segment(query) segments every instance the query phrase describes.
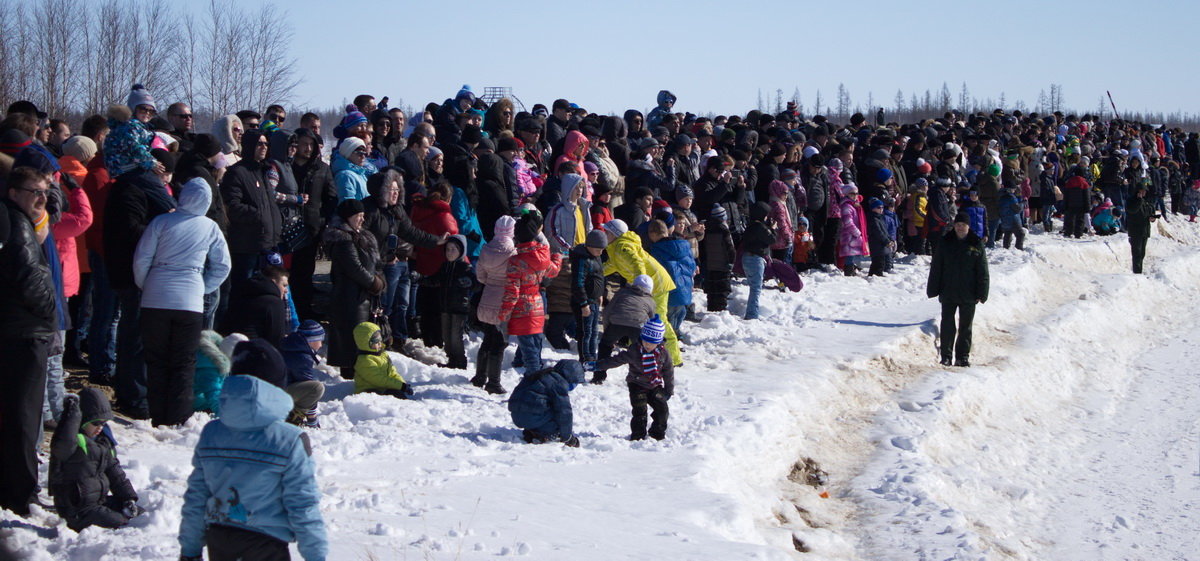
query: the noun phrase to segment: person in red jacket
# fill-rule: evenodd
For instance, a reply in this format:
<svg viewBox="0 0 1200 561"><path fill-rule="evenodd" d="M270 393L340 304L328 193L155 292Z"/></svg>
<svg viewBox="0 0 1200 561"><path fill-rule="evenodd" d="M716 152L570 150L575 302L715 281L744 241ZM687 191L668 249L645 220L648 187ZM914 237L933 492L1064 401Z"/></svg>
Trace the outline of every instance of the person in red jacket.
<svg viewBox="0 0 1200 561"><path fill-rule="evenodd" d="M421 277L416 301L419 330L423 342L426 347L442 347L440 315L441 311L436 286L431 285L428 279L437 273L445 261L444 249L440 246L433 247L417 247L415 253L415 270ZM429 188L426 197L414 203L410 216L414 226L434 236L455 235L459 233L457 223L451 212L450 202L452 195L452 189L449 183L440 182Z"/></svg>
<svg viewBox="0 0 1200 561"><path fill-rule="evenodd" d="M545 316L540 288L543 279L556 277L561 269L562 255L556 252L552 254L546 239L542 234L543 218L536 209L528 208L518 219L514 233L517 254L509 259L507 278L499 319L503 322L500 328L501 333L518 336L518 353L522 359L526 372L536 372L542 369L541 350Z"/></svg>

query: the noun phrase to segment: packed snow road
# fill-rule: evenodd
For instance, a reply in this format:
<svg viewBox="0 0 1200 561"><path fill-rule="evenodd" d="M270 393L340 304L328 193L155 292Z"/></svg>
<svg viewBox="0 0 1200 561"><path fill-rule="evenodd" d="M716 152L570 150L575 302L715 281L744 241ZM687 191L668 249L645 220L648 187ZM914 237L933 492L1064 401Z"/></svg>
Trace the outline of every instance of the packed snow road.
<svg viewBox="0 0 1200 561"><path fill-rule="evenodd" d="M818 559L822 560L1186 558L1196 548L1190 508L1198 503L1197 386L1191 379L1200 329L1190 318L1200 272L1200 229L1174 222L1151 241L1148 276L1128 275L1128 247L1123 237L1078 241L1032 235L1029 251L992 251L992 298L978 310L973 368L938 368L933 344L938 304L924 297L927 257L901 263L890 277L865 279L815 272L801 294L765 291L760 322L741 321L747 289L739 286L728 314L710 314L685 328L685 364L679 371L666 441L628 442L628 395L615 370L606 385L577 388L572 395L581 449L525 445L509 420L504 401L471 387L462 372L436 368L396 355L394 361L418 392L413 401L350 393L353 384L332 378L313 443L333 559L484 559L512 556L534 559ZM26 519L0 513L0 538L19 547L28 559L176 559L180 505L194 444L207 417L199 414L181 429L154 429L143 423L117 429L124 462L149 514L125 529L72 531L47 510ZM503 382L511 389L518 375L509 369Z"/></svg>

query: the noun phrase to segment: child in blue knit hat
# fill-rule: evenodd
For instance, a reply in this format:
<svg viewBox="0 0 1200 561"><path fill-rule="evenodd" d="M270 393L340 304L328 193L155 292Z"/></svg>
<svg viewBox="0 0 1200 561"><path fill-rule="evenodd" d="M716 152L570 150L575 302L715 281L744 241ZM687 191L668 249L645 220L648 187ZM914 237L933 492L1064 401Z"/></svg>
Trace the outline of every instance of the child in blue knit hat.
<svg viewBox="0 0 1200 561"><path fill-rule="evenodd" d="M319 378L321 372L318 367L321 361L319 353L325 339L325 331L320 324L312 320L305 320L296 331L285 336L281 345L281 354L287 369L285 391L293 398L294 408L286 419L290 423L311 428L320 428L317 409L319 401L324 394L325 386Z"/></svg>
<svg viewBox="0 0 1200 561"><path fill-rule="evenodd" d="M663 344L666 327L662 319L657 314L643 325L640 338L618 354L598 361L594 368L599 372L624 364L628 365L629 371L626 379L629 389L633 414L630 440L643 440L647 435L657 440L665 438L669 413L668 401L673 394L674 386L673 364ZM647 405L651 408L650 416L652 422L647 432Z"/></svg>

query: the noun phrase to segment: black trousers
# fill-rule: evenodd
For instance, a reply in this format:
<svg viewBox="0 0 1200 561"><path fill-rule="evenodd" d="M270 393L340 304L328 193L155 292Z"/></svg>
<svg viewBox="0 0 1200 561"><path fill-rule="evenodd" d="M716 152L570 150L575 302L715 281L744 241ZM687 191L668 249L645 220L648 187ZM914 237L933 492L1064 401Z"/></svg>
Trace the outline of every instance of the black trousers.
<svg viewBox="0 0 1200 561"><path fill-rule="evenodd" d="M484 335L477 354L476 375L471 381L480 385L486 384L495 388L500 388L503 355L507 345L507 338L499 332L497 326L482 322L478 322Z"/></svg>
<svg viewBox="0 0 1200 561"><path fill-rule="evenodd" d="M0 338L0 362L3 366L4 391L0 391L0 506L23 516L29 514L29 504L36 499L38 478L36 449L42 437L42 405L46 388L47 364L51 342L48 336L44 338Z"/></svg>
<svg viewBox="0 0 1200 561"><path fill-rule="evenodd" d="M598 360L603 360L610 357L615 347L619 343L624 345L626 340L631 342L639 339L641 333L641 329L637 327L614 325L609 325L604 330L599 343L599 349ZM593 374L593 379L601 381L607 378L607 371L598 371Z"/></svg>
<svg viewBox="0 0 1200 561"><path fill-rule="evenodd" d="M969 358L972 342L972 324L976 303L960 304L942 302L941 337L941 358L949 358L953 350L955 359L964 360ZM958 314L958 324L956 330L955 317L956 310Z"/></svg>
<svg viewBox="0 0 1200 561"><path fill-rule="evenodd" d="M291 561L287 542L262 533L215 524L211 524L207 529L206 540L209 561Z"/></svg>
<svg viewBox="0 0 1200 561"><path fill-rule="evenodd" d="M426 347L443 347L441 325L441 301L438 297L438 286L420 285L418 289L416 306L418 315L422 341Z"/></svg>
<svg viewBox="0 0 1200 561"><path fill-rule="evenodd" d="M1087 212L1084 210L1066 210L1064 216L1063 234L1068 237L1072 236L1079 238L1087 232Z"/></svg>
<svg viewBox="0 0 1200 561"><path fill-rule="evenodd" d="M1137 236L1129 236L1129 242L1131 246L1132 260L1132 269L1134 274L1141 274L1143 271L1143 262L1145 257L1148 238Z"/></svg>
<svg viewBox="0 0 1200 561"><path fill-rule="evenodd" d="M466 314L446 313L442 312L441 317L441 326L443 343L448 359L447 366L450 368L467 369L467 362L464 345L464 326L467 318Z"/></svg>
<svg viewBox="0 0 1200 561"><path fill-rule="evenodd" d="M68 527L77 532L91 526L114 529L122 527L128 523L129 519L121 511L123 507L122 502L112 496L104 498L100 504L92 505L70 515L64 516L67 521Z"/></svg>
<svg viewBox="0 0 1200 561"><path fill-rule="evenodd" d="M731 272L725 268L721 270L707 270L703 285L704 291L707 296L707 310L711 312L719 312L727 309L728 297L732 290L730 278Z"/></svg>
<svg viewBox="0 0 1200 561"><path fill-rule="evenodd" d="M818 262L825 265L835 264L837 260L837 240L840 234L841 223L839 218L827 218L819 220L824 220L824 226L821 237L818 240L814 230L814 237L817 245ZM810 220L810 223L816 222Z"/></svg>
<svg viewBox="0 0 1200 561"><path fill-rule="evenodd" d="M315 292L313 277L315 272L318 243L314 241L292 253L291 268L289 278L289 285L298 316L301 320L310 319L315 319L315 312L312 306Z"/></svg>
<svg viewBox="0 0 1200 561"><path fill-rule="evenodd" d="M197 312L148 308L142 308L141 313L142 336L147 376L147 396L150 416L153 426L181 424L191 417L193 406L193 382L197 352L203 327L203 313Z"/></svg>
<svg viewBox="0 0 1200 561"><path fill-rule="evenodd" d="M630 384L629 389L632 409L631 432L631 440L642 440L648 435L657 440L662 440L666 433L669 414L668 402L663 388L648 389ZM647 406L651 409L650 415L652 422L648 432L647 430Z"/></svg>

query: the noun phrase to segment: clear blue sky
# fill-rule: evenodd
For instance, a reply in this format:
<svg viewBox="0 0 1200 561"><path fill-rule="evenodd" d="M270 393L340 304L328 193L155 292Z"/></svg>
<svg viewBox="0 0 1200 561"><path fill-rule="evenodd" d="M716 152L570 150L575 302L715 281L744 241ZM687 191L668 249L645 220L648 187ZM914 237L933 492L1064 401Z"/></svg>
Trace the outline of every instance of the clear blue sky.
<svg viewBox="0 0 1200 561"><path fill-rule="evenodd" d="M1134 3L1103 0L922 1L680 0L365 2L290 0L276 4L286 12L297 33L295 46L303 81L295 100L297 106L329 107L360 93L400 98L413 107L451 97L466 82L481 94L484 86L507 85L529 106L565 97L599 113L652 107L657 90L670 89L678 96L677 111L740 113L756 105L759 88L767 98L779 87L787 99L796 87L809 114L819 89L825 105L833 103L839 83L844 83L855 103L865 105L869 91L877 104L891 106L898 88L909 98L912 92L938 91L946 81L955 100L964 80L974 97L998 99L1003 91L1010 107L1018 98L1033 106L1040 90L1061 83L1067 107L1092 111L1105 90L1111 90L1120 110L1196 111L1197 69L1194 27L1200 20L1200 1L1142 0Z"/></svg>

